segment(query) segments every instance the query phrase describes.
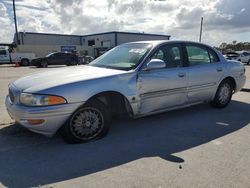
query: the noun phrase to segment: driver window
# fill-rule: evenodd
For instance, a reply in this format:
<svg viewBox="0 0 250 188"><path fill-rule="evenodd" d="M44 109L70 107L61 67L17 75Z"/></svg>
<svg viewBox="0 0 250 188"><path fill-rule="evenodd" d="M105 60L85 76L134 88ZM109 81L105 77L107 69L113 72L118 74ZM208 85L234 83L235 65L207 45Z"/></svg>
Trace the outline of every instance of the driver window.
<svg viewBox="0 0 250 188"><path fill-rule="evenodd" d="M159 59L163 60L166 64L166 68L171 68L180 67L181 65L181 58L180 47L177 43L177 45L166 45L161 47L155 52L151 58L152 59Z"/></svg>

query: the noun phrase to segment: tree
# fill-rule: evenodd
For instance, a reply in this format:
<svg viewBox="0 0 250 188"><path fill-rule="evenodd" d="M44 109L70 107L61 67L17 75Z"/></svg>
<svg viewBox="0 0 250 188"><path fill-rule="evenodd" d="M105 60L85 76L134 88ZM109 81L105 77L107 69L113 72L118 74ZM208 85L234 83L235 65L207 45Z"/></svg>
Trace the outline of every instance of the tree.
<svg viewBox="0 0 250 188"><path fill-rule="evenodd" d="M250 42L238 42L237 44L237 41L231 41L233 42L228 44L224 42L219 45L219 49L221 49L223 51L231 50L236 51L250 51Z"/></svg>

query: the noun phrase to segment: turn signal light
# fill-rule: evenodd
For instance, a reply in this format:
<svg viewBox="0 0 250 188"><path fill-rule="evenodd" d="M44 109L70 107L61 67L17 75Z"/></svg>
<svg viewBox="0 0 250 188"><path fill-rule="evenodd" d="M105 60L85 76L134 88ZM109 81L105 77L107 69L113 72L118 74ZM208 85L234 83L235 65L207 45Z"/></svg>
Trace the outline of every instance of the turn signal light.
<svg viewBox="0 0 250 188"><path fill-rule="evenodd" d="M65 99L61 97L55 96L48 96L47 99L48 105L52 105L61 104L65 103Z"/></svg>
<svg viewBox="0 0 250 188"><path fill-rule="evenodd" d="M28 119L27 122L31 125L36 125L44 123L45 120L41 119Z"/></svg>

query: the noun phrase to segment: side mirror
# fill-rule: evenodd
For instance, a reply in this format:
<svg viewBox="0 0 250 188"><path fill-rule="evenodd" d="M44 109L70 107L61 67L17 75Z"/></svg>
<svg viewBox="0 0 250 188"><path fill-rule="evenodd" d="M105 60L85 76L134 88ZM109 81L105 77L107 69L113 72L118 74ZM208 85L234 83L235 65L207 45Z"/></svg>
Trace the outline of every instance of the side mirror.
<svg viewBox="0 0 250 188"><path fill-rule="evenodd" d="M159 59L151 59L150 62L148 62L145 70L149 70L158 69L165 68L166 66L166 64L163 60Z"/></svg>

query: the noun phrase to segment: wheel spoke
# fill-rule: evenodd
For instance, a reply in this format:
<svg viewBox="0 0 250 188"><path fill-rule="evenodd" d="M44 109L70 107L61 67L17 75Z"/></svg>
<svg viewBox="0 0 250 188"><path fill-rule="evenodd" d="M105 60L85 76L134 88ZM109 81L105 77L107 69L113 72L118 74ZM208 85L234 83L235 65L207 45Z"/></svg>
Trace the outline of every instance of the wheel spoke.
<svg viewBox="0 0 250 188"><path fill-rule="evenodd" d="M231 89L229 85L228 84L224 84L220 89L219 97L219 101L223 104L227 103L230 97L231 93Z"/></svg>

